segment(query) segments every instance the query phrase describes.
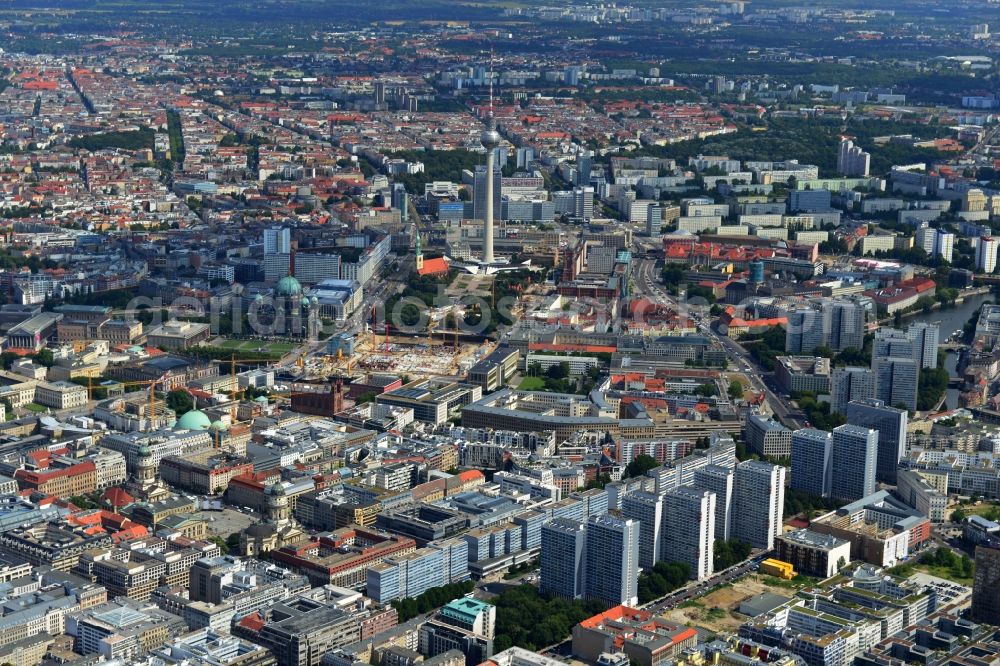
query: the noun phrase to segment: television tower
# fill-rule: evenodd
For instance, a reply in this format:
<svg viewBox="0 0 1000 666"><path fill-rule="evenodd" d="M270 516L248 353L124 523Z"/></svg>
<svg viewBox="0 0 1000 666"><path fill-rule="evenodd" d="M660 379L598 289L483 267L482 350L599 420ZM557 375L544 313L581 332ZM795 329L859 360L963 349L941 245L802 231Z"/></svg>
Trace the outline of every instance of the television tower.
<svg viewBox="0 0 1000 666"><path fill-rule="evenodd" d="M490 70L489 109L487 119L487 128L481 133L481 144L486 151L486 192L483 249L483 263L487 265L491 264L495 261L493 248L494 240L494 188L495 152L502 139L496 129L493 104L493 61L491 53Z"/></svg>

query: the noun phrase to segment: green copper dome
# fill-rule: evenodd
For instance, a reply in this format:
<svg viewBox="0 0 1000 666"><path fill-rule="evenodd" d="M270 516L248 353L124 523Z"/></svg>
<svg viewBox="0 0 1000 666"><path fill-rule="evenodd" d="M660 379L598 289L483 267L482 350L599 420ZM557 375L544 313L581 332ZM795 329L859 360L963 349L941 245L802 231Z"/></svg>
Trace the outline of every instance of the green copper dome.
<svg viewBox="0 0 1000 666"><path fill-rule="evenodd" d="M212 423L209 417L203 412L199 410L191 410L182 415L177 421L174 427L175 430L207 430L211 427Z"/></svg>
<svg viewBox="0 0 1000 666"><path fill-rule="evenodd" d="M301 295L303 290L301 284L295 277L289 275L278 281L275 291L276 295L286 297Z"/></svg>

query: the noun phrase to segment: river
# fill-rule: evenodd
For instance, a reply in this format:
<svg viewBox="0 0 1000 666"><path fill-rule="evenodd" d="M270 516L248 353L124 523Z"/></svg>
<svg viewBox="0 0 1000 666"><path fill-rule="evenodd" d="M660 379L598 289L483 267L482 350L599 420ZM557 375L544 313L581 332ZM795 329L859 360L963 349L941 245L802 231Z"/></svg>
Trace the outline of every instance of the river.
<svg viewBox="0 0 1000 666"><path fill-rule="evenodd" d="M942 309L904 319L903 328L913 322L921 322L938 324L942 343L955 331L963 328L966 322L972 315L984 302L989 301L995 302L997 298L990 294L975 295L954 308ZM958 389L948 387L947 392L945 406L950 409L958 408ZM952 377L957 376L956 368L959 356L957 353L948 353L946 363L946 368Z"/></svg>

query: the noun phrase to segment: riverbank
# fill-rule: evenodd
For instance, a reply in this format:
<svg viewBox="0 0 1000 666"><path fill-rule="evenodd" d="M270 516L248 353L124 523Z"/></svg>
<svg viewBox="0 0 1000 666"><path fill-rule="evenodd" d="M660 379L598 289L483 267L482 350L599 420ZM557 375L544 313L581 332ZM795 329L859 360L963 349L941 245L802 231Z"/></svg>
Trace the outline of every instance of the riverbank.
<svg viewBox="0 0 1000 666"><path fill-rule="evenodd" d="M989 286L966 291L961 294L962 302L947 308L936 308L930 312L919 311L912 313L907 318L907 324L919 322L938 325L942 342L944 342L952 332L963 329L967 321L985 302L1000 300L994 297ZM950 353L946 355L945 368L949 372L949 377L953 379L959 376L958 367L961 353ZM946 391L946 398L944 403L939 409L955 409L958 405L959 389L950 386Z"/></svg>
<svg viewBox="0 0 1000 666"><path fill-rule="evenodd" d="M920 308L906 312L900 313L900 318L904 320L929 314L942 309L957 308L964 304L967 300L991 293L993 287L978 287L962 291L953 303L949 303L947 308L940 302L936 301L931 305L929 309ZM892 315L877 321L880 325L885 324L890 324L894 321L896 312Z"/></svg>

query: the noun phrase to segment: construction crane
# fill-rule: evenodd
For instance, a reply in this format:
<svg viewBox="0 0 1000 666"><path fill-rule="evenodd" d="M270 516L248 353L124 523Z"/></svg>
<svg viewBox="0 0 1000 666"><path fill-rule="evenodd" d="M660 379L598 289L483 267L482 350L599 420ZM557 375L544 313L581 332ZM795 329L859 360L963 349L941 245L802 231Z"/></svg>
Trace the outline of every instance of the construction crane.
<svg viewBox="0 0 1000 666"><path fill-rule="evenodd" d="M347 375L351 377L352 363L352 358L349 356L345 356L343 349L338 348L336 357L338 365L342 364L346 358Z"/></svg>
<svg viewBox="0 0 1000 666"><path fill-rule="evenodd" d="M428 336L428 348L429 350L433 348L433 332L437 327L439 323L431 318L428 318L427 326Z"/></svg>

